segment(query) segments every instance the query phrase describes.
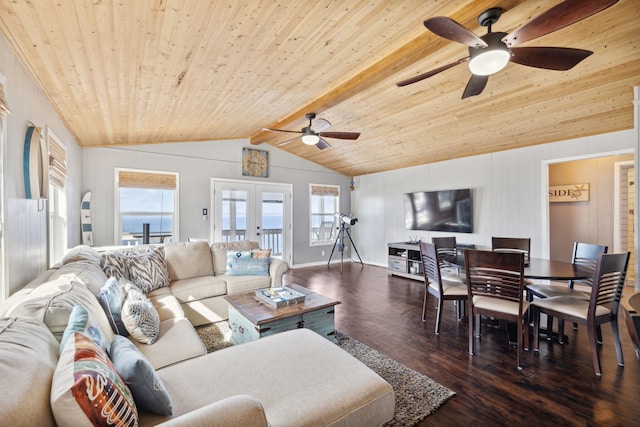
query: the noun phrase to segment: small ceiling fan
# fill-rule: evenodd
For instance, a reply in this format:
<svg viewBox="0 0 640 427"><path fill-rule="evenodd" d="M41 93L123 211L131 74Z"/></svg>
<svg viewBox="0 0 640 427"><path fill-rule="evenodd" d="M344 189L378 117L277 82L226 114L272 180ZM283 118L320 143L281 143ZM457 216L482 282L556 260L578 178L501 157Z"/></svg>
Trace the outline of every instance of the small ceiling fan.
<svg viewBox="0 0 640 427"><path fill-rule="evenodd" d="M301 134L302 142L307 145L315 145L321 150L330 147L330 144L322 137L351 140L357 140L361 133L353 132L328 132L324 131L331 126L331 123L325 119L319 118L312 122L316 117L316 113L308 113L304 116L309 120L309 125L305 127L300 131L296 131L280 129L267 128L263 128L263 130L278 132L296 133ZM297 140L297 137L277 144L279 146L283 146Z"/></svg>
<svg viewBox="0 0 640 427"><path fill-rule="evenodd" d="M515 47L520 44L540 37L580 21L615 4L619 0L565 0L510 33L502 32L491 32L492 26L501 16L503 8L490 8L478 16L479 24L489 28L486 35L479 37L457 22L447 17L440 16L424 20L425 27L440 37L469 46L469 55L456 61L397 83L396 85L400 87L421 81L467 61L472 75L462 95L462 99L480 94L487 84L489 76L503 69L510 62L537 68L564 71L569 70L594 52L586 50L561 47Z"/></svg>

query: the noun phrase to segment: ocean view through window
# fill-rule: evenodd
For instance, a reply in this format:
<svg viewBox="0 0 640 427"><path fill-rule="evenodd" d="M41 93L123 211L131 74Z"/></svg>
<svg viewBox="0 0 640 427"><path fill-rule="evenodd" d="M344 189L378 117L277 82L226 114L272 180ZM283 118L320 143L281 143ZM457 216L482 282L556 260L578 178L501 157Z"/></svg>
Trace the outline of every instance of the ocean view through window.
<svg viewBox="0 0 640 427"><path fill-rule="evenodd" d="M118 176L120 180L118 188L119 214L119 232L121 245L135 245L143 243L143 230L144 224L149 224L149 243L162 243L176 240L176 205L177 201L176 192L176 184L177 176L173 174L164 174L145 172L120 171Z"/></svg>

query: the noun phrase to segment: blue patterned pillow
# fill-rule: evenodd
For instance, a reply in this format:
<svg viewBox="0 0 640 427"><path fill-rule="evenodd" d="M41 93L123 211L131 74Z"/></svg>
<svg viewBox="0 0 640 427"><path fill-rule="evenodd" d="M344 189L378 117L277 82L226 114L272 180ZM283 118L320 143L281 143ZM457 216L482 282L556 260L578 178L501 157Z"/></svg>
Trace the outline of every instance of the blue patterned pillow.
<svg viewBox="0 0 640 427"><path fill-rule="evenodd" d="M164 385L149 362L133 343L128 339L117 335L112 339L110 356L115 368L131 391L137 408L146 411L163 416L168 416L172 415L172 405L170 397Z"/></svg>
<svg viewBox="0 0 640 427"><path fill-rule="evenodd" d="M252 254L251 251L227 251L227 273L232 276L254 275L263 276L269 276L269 266L270 258L252 258Z"/></svg>
<svg viewBox="0 0 640 427"><path fill-rule="evenodd" d="M116 334L127 336L130 335L122 321L121 314L122 306L124 302L126 295L123 288L115 277L111 277L107 281L103 287L102 287L98 296L99 301L106 314L112 329Z"/></svg>

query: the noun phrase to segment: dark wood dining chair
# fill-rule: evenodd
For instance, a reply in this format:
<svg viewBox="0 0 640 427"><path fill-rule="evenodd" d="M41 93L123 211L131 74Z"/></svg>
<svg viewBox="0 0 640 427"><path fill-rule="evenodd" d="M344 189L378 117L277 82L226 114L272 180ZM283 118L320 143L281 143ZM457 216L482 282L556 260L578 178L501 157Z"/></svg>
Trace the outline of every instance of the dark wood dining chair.
<svg viewBox="0 0 640 427"><path fill-rule="evenodd" d="M589 274L589 278L580 280L571 280L564 284L553 282L546 284L542 283L526 284L527 301L532 302L534 297L541 298L547 298L559 296L570 296L586 300L589 299L593 272L595 271L595 267L598 255L608 251L608 246L604 245L591 244L582 242L574 242L572 257L572 264ZM564 322L559 319L558 326L558 339L561 344L563 342L564 326ZM547 339L550 339L553 323L553 317L547 317ZM586 291L574 288L575 284L583 285L588 287ZM598 328L598 341L601 342L601 337L600 328Z"/></svg>
<svg viewBox="0 0 640 427"><path fill-rule="evenodd" d="M465 276L456 269L447 263L447 259L454 259L457 255L457 247L456 236L451 237L433 237L432 242L436 247L438 256L438 260L441 270L442 277L449 281L456 281L461 283L465 283Z"/></svg>
<svg viewBox="0 0 640 427"><path fill-rule="evenodd" d="M595 373L599 376L601 375L601 368L598 350L598 339L596 329L604 323L610 322L612 329L618 364L620 367L624 364L620 340L617 316L630 255L628 252L620 254L609 254L601 253L597 257L589 300L568 296L558 296L536 300L532 304L534 323L534 351L539 350L539 326L541 313L587 325L589 340L592 350L592 355Z"/></svg>
<svg viewBox="0 0 640 427"><path fill-rule="evenodd" d="M531 239L529 238L498 237L492 237L492 250L500 252L519 252L524 254L525 258L525 265L529 264L530 257L530 253Z"/></svg>
<svg viewBox="0 0 640 427"><path fill-rule="evenodd" d="M437 254L437 246L431 243L421 241L420 245L425 283L425 292L423 305L422 320L426 322L426 311L429 293L438 299L435 333L439 335L440 329L440 324L442 316L443 302L447 300L453 300L457 305L457 319L461 320L468 297L467 287L463 283L456 281L451 281L443 279L441 275Z"/></svg>
<svg viewBox="0 0 640 427"><path fill-rule="evenodd" d="M470 249L465 249L465 266L467 281L469 308L469 353L474 355L474 326L476 337L480 338L480 321L482 315L517 323L517 369L522 369L521 358L523 347L528 349L529 339L528 327L529 323L525 317L528 311L529 303L523 299L524 283L524 253L499 252ZM523 333L525 325L528 333Z"/></svg>

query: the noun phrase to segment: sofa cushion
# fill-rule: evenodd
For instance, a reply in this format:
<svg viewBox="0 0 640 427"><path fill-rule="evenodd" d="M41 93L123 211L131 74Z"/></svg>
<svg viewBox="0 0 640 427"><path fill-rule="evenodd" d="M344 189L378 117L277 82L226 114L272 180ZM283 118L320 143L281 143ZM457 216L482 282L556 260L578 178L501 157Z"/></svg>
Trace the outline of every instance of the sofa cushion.
<svg viewBox="0 0 640 427"><path fill-rule="evenodd" d="M203 276L210 276L214 275L214 271L211 251L206 241L197 241L193 242L181 242L169 243L165 245L165 253L169 275L171 281L186 279Z"/></svg>
<svg viewBox="0 0 640 427"><path fill-rule="evenodd" d="M111 344L110 357L118 373L123 379L129 388L133 396L137 409L169 417L172 413L171 399L165 387L152 366L132 342L124 337L116 335Z"/></svg>
<svg viewBox="0 0 640 427"><path fill-rule="evenodd" d="M59 278L63 278L69 281L74 280L78 281L84 284L94 295L98 295L107 278L103 270L99 267L99 263L95 263L87 260L81 260L71 263L65 264L51 274L49 280L54 280Z"/></svg>
<svg viewBox="0 0 640 427"><path fill-rule="evenodd" d="M227 293L231 294L264 288L267 288L271 286L271 278L268 276L235 276L225 275L224 278L227 284Z"/></svg>
<svg viewBox="0 0 640 427"><path fill-rule="evenodd" d="M148 344L152 344L158 339L160 321L158 313L148 298L133 284L125 283L126 296L122 307L121 314L122 321L130 335L136 340L142 343Z"/></svg>
<svg viewBox="0 0 640 427"><path fill-rule="evenodd" d="M158 313L160 321L161 321L173 318L180 318L185 317L184 311L176 297L169 292L168 294L147 294L147 296Z"/></svg>
<svg viewBox="0 0 640 427"><path fill-rule="evenodd" d="M114 333L119 335L128 336L129 334L122 320L121 313L122 308L126 295L124 288L120 284L118 280L114 277L110 277L103 286L98 296L98 299L108 319Z"/></svg>
<svg viewBox="0 0 640 427"><path fill-rule="evenodd" d="M90 338L99 346L104 350L108 352L110 347L110 342L106 340L104 335L94 321L90 317L88 312L82 305L78 304L73 308L70 316L68 325L63 334L60 344L59 352L62 353L63 349L76 331Z"/></svg>
<svg viewBox="0 0 640 427"><path fill-rule="evenodd" d="M151 292L155 289L167 286L169 285L169 276L166 263L164 249L161 247L155 247L151 246L147 251L126 255L126 262L128 279L145 293Z"/></svg>
<svg viewBox="0 0 640 427"><path fill-rule="evenodd" d="M68 324L70 315L75 305L80 304L86 308L90 316L96 323L109 342L113 335L108 319L97 299L82 283L75 281L67 282L63 277L53 281L45 283L33 290L26 299L12 307L7 315L21 317L34 317L44 322L59 341Z"/></svg>
<svg viewBox="0 0 640 427"><path fill-rule="evenodd" d="M101 264L100 263L100 253L93 248L89 246L85 245L79 245L69 250L64 256L62 260L62 264L65 265L71 263L80 261L84 261L91 262L97 265Z"/></svg>
<svg viewBox="0 0 640 427"><path fill-rule="evenodd" d="M61 426L121 425L126 426L133 426L138 423L135 403L130 391L118 373L104 350L89 338L78 332L74 332L62 352L53 377L51 393L51 406L57 424Z"/></svg>
<svg viewBox="0 0 640 427"><path fill-rule="evenodd" d="M257 241L240 240L242 241L222 242L212 243L210 247L213 255L213 262L215 275L226 274L227 256L227 250L241 251L245 250L249 251L253 249L257 249L259 246Z"/></svg>
<svg viewBox="0 0 640 427"><path fill-rule="evenodd" d="M155 343L150 345L141 343L134 340L132 341L156 370L166 366L188 359L206 354L206 349L192 324L185 318L178 318L176 319L170 319L160 322L160 330L158 338Z"/></svg>
<svg viewBox="0 0 640 427"><path fill-rule="evenodd" d="M215 276L201 276L203 277L198 277L172 282L171 287L173 294L181 303L200 300L205 298L223 295L227 293L226 281L222 278Z"/></svg>
<svg viewBox="0 0 640 427"><path fill-rule="evenodd" d="M55 426L50 404L50 395L52 379L58 360L58 343L46 326L41 321L31 318L6 318L0 320L0 375L1 387L4 391L0 400L0 425L18 427L45 426Z"/></svg>

